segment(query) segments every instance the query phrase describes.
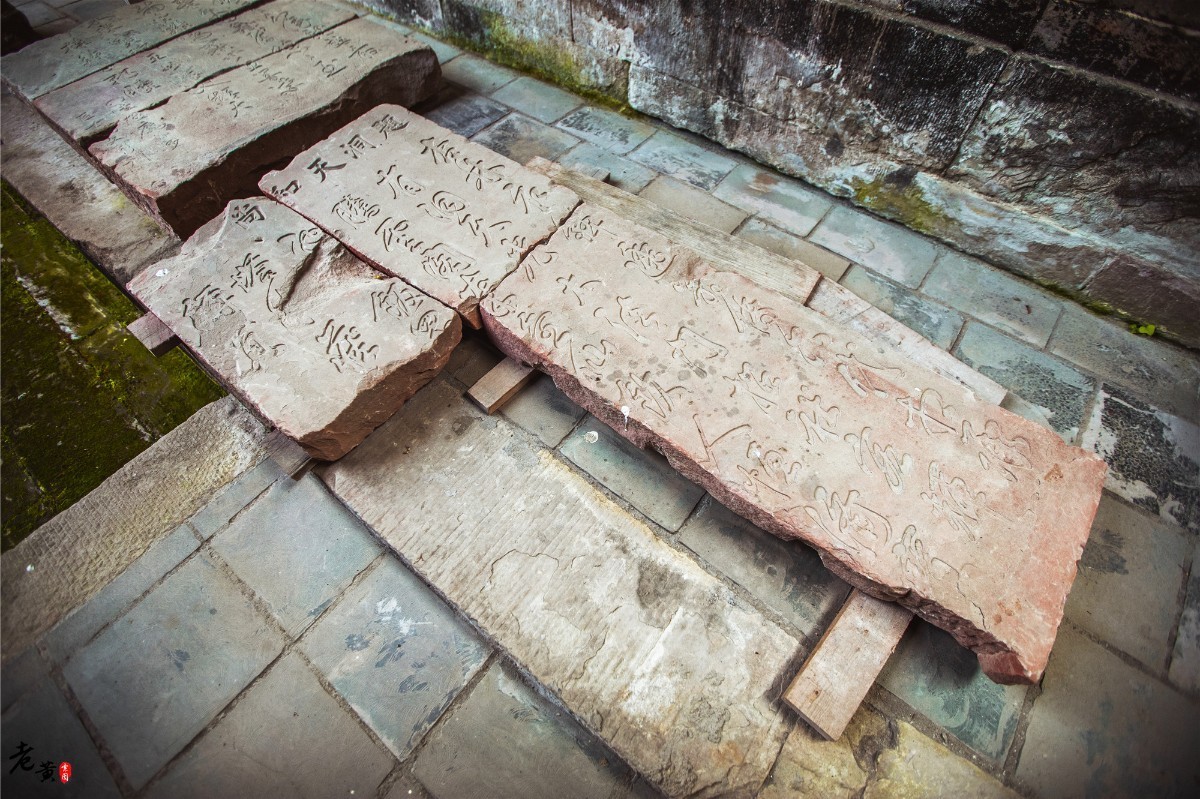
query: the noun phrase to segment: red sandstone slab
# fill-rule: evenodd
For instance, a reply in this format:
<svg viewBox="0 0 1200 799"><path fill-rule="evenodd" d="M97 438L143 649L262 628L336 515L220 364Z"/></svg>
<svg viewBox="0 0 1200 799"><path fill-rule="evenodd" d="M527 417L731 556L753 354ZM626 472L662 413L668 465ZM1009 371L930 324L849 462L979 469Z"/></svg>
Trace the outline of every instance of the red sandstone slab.
<svg viewBox="0 0 1200 799"><path fill-rule="evenodd" d="M472 324L479 327L478 301L514 269L533 246L547 237L579 202L574 193L480 145L474 143L398 106L383 106L373 110L295 158L286 169L266 175L259 184L265 193L292 207L340 239L369 263L406 281L460 312Z"/></svg>
<svg viewBox="0 0 1200 799"><path fill-rule="evenodd" d="M237 201L185 243L179 255L152 266L133 279L128 288L181 339L230 390L314 457L333 461L349 451L441 370L461 336L461 322L451 311L397 279L380 275L305 219L267 198Z"/></svg>
<svg viewBox="0 0 1200 799"><path fill-rule="evenodd" d="M1008 412L980 401L967 387L919 366L811 310L710 264L691 251L596 206L583 205L480 305L486 329L509 356L542 367L566 393L635 443L661 450L676 468L741 515L782 537L803 539L818 549L829 569L876 597L899 601L977 652L988 676L1000 682L1035 682L1043 671L1102 489L1105 465L1099 458Z"/></svg>
<svg viewBox="0 0 1200 799"><path fill-rule="evenodd" d="M153 109L123 118L109 138L91 146L90 151L130 197L182 236L188 235L219 211L230 198L256 193L255 183L265 168L307 147L381 102L412 104L430 96L441 79L436 57L429 47L369 18L357 18L283 50L208 80Z"/></svg>
<svg viewBox="0 0 1200 799"><path fill-rule="evenodd" d="M153 107L211 77L280 50L353 18L355 14L346 8L314 0L278 0L184 34L164 44L125 59L36 99L35 106L72 140L88 144L103 136L128 114Z"/></svg>
<svg viewBox="0 0 1200 799"><path fill-rule="evenodd" d="M20 95L31 100L187 31L256 4L259 0L145 0L106 16L83 22L67 32L34 43L16 53L5 56L0 63L4 80Z"/></svg>

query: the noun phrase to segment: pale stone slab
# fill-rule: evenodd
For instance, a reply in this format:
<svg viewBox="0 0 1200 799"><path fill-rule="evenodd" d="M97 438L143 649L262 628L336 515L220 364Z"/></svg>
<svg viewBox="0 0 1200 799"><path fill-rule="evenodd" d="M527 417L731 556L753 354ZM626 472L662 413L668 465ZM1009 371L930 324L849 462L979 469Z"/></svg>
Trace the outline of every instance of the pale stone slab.
<svg viewBox="0 0 1200 799"><path fill-rule="evenodd" d="M262 177L261 189L334 234L367 261L417 287L460 313L478 328L477 302L517 266L524 255L552 232L578 202L576 195L514 162L398 106L380 106L296 157L287 168Z"/></svg>
<svg viewBox="0 0 1200 799"><path fill-rule="evenodd" d="M384 278L292 210L264 198L231 202L226 211L185 243L180 255L148 268L130 283L129 289L176 334L230 389L314 457L331 461L344 455L442 369L462 334L459 320L449 310L395 278Z"/></svg>
<svg viewBox="0 0 1200 799"><path fill-rule="evenodd" d="M349 9L313 0L277 0L183 35L150 50L136 54L38 98L34 105L71 139L87 145L104 135L128 114L153 107L215 75L283 49L356 16Z"/></svg>
<svg viewBox="0 0 1200 799"><path fill-rule="evenodd" d="M146 0L107 16L81 23L67 32L32 44L16 53L4 57L0 63L4 80L26 99L31 100L141 51L159 44L183 33L253 5L258 0Z"/></svg>
<svg viewBox="0 0 1200 799"><path fill-rule="evenodd" d="M922 368L808 308L713 266L691 250L598 207L585 204L481 305L487 331L509 356L545 369L565 393L636 444L661 450L677 469L739 514L783 538L800 538L817 547L830 570L878 598L900 601L979 653L984 670L996 681L1035 682L1045 666L1100 495L1104 462L1001 408L986 404L960 384Z"/></svg>
<svg viewBox="0 0 1200 799"><path fill-rule="evenodd" d="M322 475L333 491L431 585L469 617L634 768L671 796L738 796L751 794L765 779L790 724L777 696L799 643L641 523L502 418L484 416L445 381L435 381L357 449Z"/></svg>
<svg viewBox="0 0 1200 799"><path fill-rule="evenodd" d="M127 194L183 237L214 216L229 199L254 194L258 176L269 165L303 149L382 102L411 105L433 94L440 80L439 67L431 48L367 18L357 18L267 57L212 78L174 97L162 106L125 117L107 139L91 146L90 150Z"/></svg>

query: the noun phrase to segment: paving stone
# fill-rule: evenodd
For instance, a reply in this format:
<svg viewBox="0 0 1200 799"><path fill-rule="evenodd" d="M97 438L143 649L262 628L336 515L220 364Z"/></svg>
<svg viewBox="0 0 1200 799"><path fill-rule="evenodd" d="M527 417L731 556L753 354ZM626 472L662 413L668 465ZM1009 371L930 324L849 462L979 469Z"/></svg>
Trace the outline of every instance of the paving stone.
<svg viewBox="0 0 1200 799"><path fill-rule="evenodd" d="M532 77L521 77L492 92L493 98L543 123L552 123L579 107L582 103L581 98L569 92L554 87Z"/></svg>
<svg viewBox="0 0 1200 799"><path fill-rule="evenodd" d="M43 38L50 38L67 32L78 26L78 21L68 16L63 16L46 23L38 26L33 30Z"/></svg>
<svg viewBox="0 0 1200 799"><path fill-rule="evenodd" d="M413 772L430 793L439 799L559 799L563 797L604 799L620 795L631 773L611 752L561 710L534 693L511 670L497 661L490 667L465 700L444 719L416 760Z"/></svg>
<svg viewBox="0 0 1200 799"><path fill-rule="evenodd" d="M519 164L524 164L534 157L541 157L552 160L579 143L578 139L562 131L536 121L519 113L512 113L473 137L473 141L504 155Z"/></svg>
<svg viewBox="0 0 1200 799"><path fill-rule="evenodd" d="M127 0L80 0L71 4L60 7L61 11L80 20L92 20L109 14L128 6Z"/></svg>
<svg viewBox="0 0 1200 799"><path fill-rule="evenodd" d="M703 489L681 476L661 455L635 446L594 417L588 417L561 446L561 453L603 485L667 530L677 532L704 494Z"/></svg>
<svg viewBox="0 0 1200 799"><path fill-rule="evenodd" d="M558 158L559 163L568 168L579 170L602 170L609 173L609 183L631 193L638 193L656 176L654 172L624 157L589 142L583 142Z"/></svg>
<svg viewBox="0 0 1200 799"><path fill-rule="evenodd" d="M535 435L548 447L556 448L585 414L584 410L569 399L555 386L549 377L541 375L524 388L502 408L503 415L511 421Z"/></svg>
<svg viewBox="0 0 1200 799"><path fill-rule="evenodd" d="M443 78L482 94L488 94L520 77L519 73L492 63L483 58L468 54L463 54L445 63L443 70Z"/></svg>
<svg viewBox="0 0 1200 799"><path fill-rule="evenodd" d="M433 94L439 84L439 69L434 54L426 47L364 17L340 25L277 53L209 79L156 108L124 117L108 138L89 147L92 154L129 196L181 236L186 236L218 214L229 200L255 194L255 184L260 171L318 140L386 100L409 107Z"/></svg>
<svg viewBox="0 0 1200 799"><path fill-rule="evenodd" d="M207 539L233 519L243 508L268 489L270 485L284 476L278 465L271 459L265 458L258 464L227 485L189 520L189 524L203 540Z"/></svg>
<svg viewBox="0 0 1200 799"><path fill-rule="evenodd" d="M1195 697L1200 698L1200 543L1197 543L1192 559L1187 591L1180 620L1169 672L1170 680L1180 688Z"/></svg>
<svg viewBox="0 0 1200 799"><path fill-rule="evenodd" d="M1046 344L1065 303L1041 291L1028 283L983 262L954 252L946 251L941 256L923 284L924 293L1038 347Z"/></svg>
<svg viewBox="0 0 1200 799"><path fill-rule="evenodd" d="M61 18L63 14L49 5L39 0L34 0L19 6L19 10L31 27L36 28Z"/></svg>
<svg viewBox="0 0 1200 799"><path fill-rule="evenodd" d="M771 170L749 164L741 164L732 170L713 190L714 196L754 214L797 236L808 236L833 205L828 195Z"/></svg>
<svg viewBox="0 0 1200 799"><path fill-rule="evenodd" d="M761 247L788 258L800 261L834 281L841 280L850 266L849 261L805 240L793 235L755 217L750 217L738 228L735 235Z"/></svg>
<svg viewBox="0 0 1200 799"><path fill-rule="evenodd" d="M389 556L341 599L300 642L304 653L399 760L406 757L485 662L490 651L466 623L397 560Z"/></svg>
<svg viewBox="0 0 1200 799"><path fill-rule="evenodd" d="M1066 364L1018 342L1006 335L974 322L968 322L954 353L960 359L1044 411L1054 429L1068 441L1074 441L1078 435L1095 386L1092 380Z"/></svg>
<svg viewBox="0 0 1200 799"><path fill-rule="evenodd" d="M311 0L277 0L184 35L108 66L90 75L38 98L34 105L71 138L87 145L104 135L127 115L154 106L216 74L259 59L354 17L349 10Z"/></svg>
<svg viewBox="0 0 1200 799"><path fill-rule="evenodd" d="M460 55L462 50L454 46L425 34L418 31L410 31L407 35L429 46L435 53L440 63L444 64Z"/></svg>
<svg viewBox="0 0 1200 799"><path fill-rule="evenodd" d="M959 313L875 274L860 266L854 266L841 281L843 285L868 302L914 330L941 348L948 349L954 342L964 323L964 319Z"/></svg>
<svg viewBox="0 0 1200 799"><path fill-rule="evenodd" d="M693 186L666 176L658 176L640 192L640 196L655 204L725 233L731 233L747 218L745 212L716 199L709 194Z"/></svg>
<svg viewBox="0 0 1200 799"><path fill-rule="evenodd" d="M209 2L184 4L171 0L145 0L100 19L86 21L76 26L64 35L36 42L16 53L4 56L0 63L5 81L24 97L31 100L129 56L193 29L252 5L255 0L213 0Z"/></svg>
<svg viewBox="0 0 1200 799"><path fill-rule="evenodd" d="M489 98L470 91L451 83L446 83L439 94L426 103L419 106L417 110L430 121L467 138L476 134L510 112L508 107Z"/></svg>
<svg viewBox="0 0 1200 799"><path fill-rule="evenodd" d="M393 760L325 690L299 656L292 652L281 659L238 701L237 705L158 781L146 796L168 798L227 796L281 796L300 797L371 796L393 766Z"/></svg>
<svg viewBox="0 0 1200 799"><path fill-rule="evenodd" d="M655 132L655 128L644 122L609 111L591 106L584 107L568 115L557 123L558 127L585 141L590 142L617 154L626 154L646 140Z"/></svg>
<svg viewBox="0 0 1200 799"><path fill-rule="evenodd" d="M1200 761L1195 757L1196 743L1200 738L1200 706L1121 661L1118 657L1071 630L1063 629L1043 683L1042 693L1034 703L1015 778L1037 798L1070 799L1077 797L1103 797L1190 796L1200 778Z"/></svg>
<svg viewBox="0 0 1200 799"><path fill-rule="evenodd" d="M706 191L712 190L737 164L734 160L717 152L706 149L690 142L682 137L664 130L659 130L629 154L631 158L656 171L690 184Z"/></svg>
<svg viewBox="0 0 1200 799"><path fill-rule="evenodd" d="M42 657L36 647L30 647L18 654L7 653L0 675L0 712L7 712L10 706L31 689L44 676L49 673L49 665Z"/></svg>
<svg viewBox="0 0 1200 799"><path fill-rule="evenodd" d="M897 225L884 222L865 213L843 206L836 206L825 218L810 236L811 241L844 256L910 288L916 288L931 268L939 250L932 241Z"/></svg>
<svg viewBox="0 0 1200 799"><path fill-rule="evenodd" d="M236 587L206 557L194 557L72 658L62 673L136 790L142 786L192 739L282 650L283 642Z"/></svg>
<svg viewBox="0 0 1200 799"><path fill-rule="evenodd" d="M1143 508L1195 533L1200 530L1200 427L1154 408L1136 399L1121 389L1103 384L1082 435L1081 446L1096 452L1110 465L1105 488Z"/></svg>
<svg viewBox="0 0 1200 799"><path fill-rule="evenodd" d="M326 492L314 476L307 475L299 481L279 480L214 538L212 546L264 603L290 635L296 636L333 603L344 587L381 551L367 530L339 503Z"/></svg>
<svg viewBox="0 0 1200 799"><path fill-rule="evenodd" d="M489 150L397 106L383 104L295 158L287 168L265 175L260 184L264 190L331 232L378 269L401 278L463 315L473 325L478 327L477 301L516 267L523 256L561 222L578 201L573 192Z"/></svg>
<svg viewBox="0 0 1200 799"><path fill-rule="evenodd" d="M1191 557L1191 542L1174 526L1105 495L1101 502L1091 535L1080 562L1078 575L1066 606L1066 614L1075 624L1143 663L1153 672L1164 671L1171 653L1170 639L1179 614L1179 599Z"/></svg>
<svg viewBox="0 0 1200 799"><path fill-rule="evenodd" d="M452 355L445 372L458 380L469 388L481 379L505 357L481 334L469 330Z"/></svg>
<svg viewBox="0 0 1200 799"><path fill-rule="evenodd" d="M1045 662L1098 500L1105 466L1100 459L979 398L961 384L935 374L798 304L709 263L665 237L586 203L531 256L540 259L536 275L520 269L481 304L487 330L501 350L550 374L565 393L626 439L664 452L674 467L738 514L784 539L800 538L822 551L825 565L840 576L882 598L899 600L977 648L990 677L1008 681L1036 681ZM579 448L574 434L562 449Z"/></svg>
<svg viewBox="0 0 1200 799"><path fill-rule="evenodd" d="M174 333L227 387L316 459L335 460L350 450L443 367L461 336L461 322L452 312L397 278L384 279L341 244L283 205L262 198L235 202L186 242L180 254L143 271L129 285L129 290Z"/></svg>
<svg viewBox="0 0 1200 799"><path fill-rule="evenodd" d="M633 767L670 795L710 796L751 792L762 783L786 733L786 713L776 701L781 677L793 660L798 642L746 604L689 557L679 553L548 452L534 445L504 418L486 418L443 381L436 381L357 451L321 475L335 492L438 590L491 635L531 676L558 696L574 715ZM407 440L418 457L404 457L392 442ZM456 502L454 513L446 514L446 501ZM397 490L406 493L405 502L395 502Z"/></svg>

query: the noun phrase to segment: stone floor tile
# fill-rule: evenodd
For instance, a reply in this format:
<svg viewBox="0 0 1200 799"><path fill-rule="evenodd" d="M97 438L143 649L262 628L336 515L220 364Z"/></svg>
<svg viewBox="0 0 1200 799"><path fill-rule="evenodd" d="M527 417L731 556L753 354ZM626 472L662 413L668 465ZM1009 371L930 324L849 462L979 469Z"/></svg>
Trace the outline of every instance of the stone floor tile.
<svg viewBox="0 0 1200 799"><path fill-rule="evenodd" d="M468 625L395 557L387 557L307 633L300 645L304 653L399 759L405 758L488 658L489 650Z"/></svg>
<svg viewBox="0 0 1200 799"><path fill-rule="evenodd" d="M553 381L546 375L540 375L501 408L503 415L514 423L537 436L547 447L555 448L586 413L584 409L574 403L554 385Z"/></svg>
<svg viewBox="0 0 1200 799"><path fill-rule="evenodd" d="M267 458L227 486L189 520L191 525L202 538L207 539L232 519L248 504L265 491L272 484L284 476L282 472L272 459Z"/></svg>
<svg viewBox="0 0 1200 799"><path fill-rule="evenodd" d="M444 64L460 55L462 50L454 46L425 34L418 31L410 31L407 35L428 45L434 52L437 57L440 64Z"/></svg>
<svg viewBox="0 0 1200 799"><path fill-rule="evenodd" d="M736 162L730 157L694 144L680 136L665 130L659 130L629 154L632 159L656 171L693 185L706 191L712 190L735 166Z"/></svg>
<svg viewBox="0 0 1200 799"><path fill-rule="evenodd" d="M511 112L508 107L489 98L453 84L446 84L438 95L417 109L421 114L431 121L465 137L469 138Z"/></svg>
<svg viewBox="0 0 1200 799"><path fill-rule="evenodd" d="M1121 661L1117 656L1066 627L1061 630L1044 679L1042 692L1033 705L1015 779L1039 799L1073 799L1077 797L1102 797L1106 799L1193 796L1200 781L1200 760L1195 756L1200 735L1200 705Z"/></svg>
<svg viewBox="0 0 1200 799"><path fill-rule="evenodd" d="M749 164L741 164L732 170L712 191L715 196L733 205L744 209L792 234L803 237L808 236L833 205L829 195L809 187L800 181L782 175L770 169Z"/></svg>
<svg viewBox="0 0 1200 799"><path fill-rule="evenodd" d="M1053 428L1069 442L1074 441L1084 420L1087 405L1095 389L1093 381L1066 364L981 324L969 322L953 353L962 361L1045 411Z"/></svg>
<svg viewBox="0 0 1200 799"><path fill-rule="evenodd" d="M942 349L948 349L954 342L964 323L963 315L943 305L879 276L860 266L853 266L841 281L843 285L870 303L920 334Z"/></svg>
<svg viewBox="0 0 1200 799"><path fill-rule="evenodd" d="M515 673L497 661L490 667L465 700L442 721L416 759L413 772L435 799L558 799L562 797L607 799L619 795L632 774L610 751L560 709L531 691Z"/></svg>
<svg viewBox="0 0 1200 799"><path fill-rule="evenodd" d="M20 12L25 16L31 27L37 28L62 18L62 13L41 0L33 0L19 7Z"/></svg>
<svg viewBox="0 0 1200 799"><path fill-rule="evenodd" d="M1191 543L1178 528L1160 519L1128 506L1106 493L1102 498L1065 610L1066 616L1078 626L1143 663L1153 672L1165 670L1171 652L1170 641L1179 613L1180 594L1191 558Z"/></svg>
<svg viewBox="0 0 1200 799"><path fill-rule="evenodd" d="M275 615L278 621L292 637L300 634L380 552L380 546L358 520L326 490L311 473L298 481L278 480L212 540L212 547Z"/></svg>
<svg viewBox="0 0 1200 799"><path fill-rule="evenodd" d="M590 106L585 106L562 119L556 125L581 139L598 145L616 154L625 154L646 140L656 130L650 124L606 110Z"/></svg>
<svg viewBox="0 0 1200 799"><path fill-rule="evenodd" d="M1106 488L1139 506L1195 533L1200 531L1200 427L1156 409L1136 399L1123 390L1104 384L1101 389L1082 437L1081 445L1101 455L1109 465Z"/></svg>
<svg viewBox="0 0 1200 799"><path fill-rule="evenodd" d="M60 8L78 1L79 0L23 0L12 4L19 8L20 8L29 3L43 1L48 5L55 8Z"/></svg>
<svg viewBox="0 0 1200 799"><path fill-rule="evenodd" d="M33 28L35 32L44 38L49 38L68 31L72 29L79 24L77 20L65 15Z"/></svg>
<svg viewBox="0 0 1200 799"><path fill-rule="evenodd" d="M837 206L823 220L809 238L813 242L842 255L910 288L917 287L933 265L939 249L931 240L897 225L885 222L866 213L844 206Z"/></svg>
<svg viewBox="0 0 1200 799"><path fill-rule="evenodd" d="M36 648L31 646L22 652L10 658L0 670L0 712L7 712L8 708L48 673L49 665Z"/></svg>
<svg viewBox="0 0 1200 799"><path fill-rule="evenodd" d="M774 609L814 641L828 625L849 594L850 587L824 567L815 550L800 542L786 542L764 531L738 516L709 497L680 530L680 541L716 569L734 580L770 608Z"/></svg>
<svg viewBox="0 0 1200 799"><path fill-rule="evenodd" d="M637 194L657 175L653 171L598 145L588 142L583 142L558 158L559 162L569 168L601 169L609 173L609 183L628 192Z"/></svg>
<svg viewBox="0 0 1200 799"><path fill-rule="evenodd" d="M65 662L75 650L84 645L103 627L115 619L162 577L196 550L200 544L190 525L184 524L152 546L121 574L86 603L57 625L43 640L51 657L60 664Z"/></svg>
<svg viewBox="0 0 1200 799"><path fill-rule="evenodd" d="M531 77L521 77L493 92L492 98L543 123L553 123L580 106L583 100L578 96Z"/></svg>
<svg viewBox="0 0 1200 799"><path fill-rule="evenodd" d="M716 199L706 192L686 183L667 176L658 176L639 193L641 197L689 218L726 233L732 233L746 218L746 212Z"/></svg>
<svg viewBox="0 0 1200 799"><path fill-rule="evenodd" d="M552 160L580 142L576 138L560 130L543 124L520 113L514 112L472 137L473 141L488 147L523 165L536 156Z"/></svg>
<svg viewBox="0 0 1200 799"><path fill-rule="evenodd" d="M195 556L71 659L62 672L134 788L140 788L217 715L281 650L283 642L236 587L207 558Z"/></svg>
<svg viewBox="0 0 1200 799"><path fill-rule="evenodd" d="M374 741L322 686L297 653L291 653L280 660L240 699L235 707L153 785L147 797L166 799L221 797L296 797L371 796L395 763L389 752Z"/></svg>
<svg viewBox="0 0 1200 799"><path fill-rule="evenodd" d="M976 751L998 762L1002 762L1012 741L1027 690L1027 686L1005 686L994 683L981 672L976 655L960 645L947 633L921 620L915 620L879 678L881 684L916 710Z"/></svg>
<svg viewBox="0 0 1200 799"><path fill-rule="evenodd" d="M704 494L703 490L683 477L668 464L665 458L657 453L638 448L598 420L590 416L574 430L559 450L575 464L649 518L668 530L677 531Z"/></svg>
<svg viewBox="0 0 1200 799"><path fill-rule="evenodd" d="M469 387L482 378L505 357L480 333L464 330L463 339L455 350L444 371Z"/></svg>
<svg viewBox="0 0 1200 799"><path fill-rule="evenodd" d="M80 21L92 20L112 13L127 6L126 0L80 0L60 7L60 11Z"/></svg>
<svg viewBox="0 0 1200 799"><path fill-rule="evenodd" d="M1043 347L1048 340L1065 302L1014 276L979 260L946 250L941 256L926 279L922 289L925 294L1039 347Z"/></svg>
<svg viewBox="0 0 1200 799"><path fill-rule="evenodd" d="M1169 678L1174 684L1195 697L1200 698L1200 542L1197 542L1191 564L1190 576L1169 671Z"/></svg>
<svg viewBox="0 0 1200 799"><path fill-rule="evenodd" d="M517 78L521 75L514 71L492 63L485 59L474 55L464 53L441 65L443 78L482 94L489 94Z"/></svg>
<svg viewBox="0 0 1200 799"><path fill-rule="evenodd" d="M50 677L44 676L0 717L0 749L4 751L3 769L0 773L0 792L6 797L78 797L82 799L118 799L121 794L88 733ZM72 764L72 778L66 785L57 780L57 765L64 761ZM43 780L47 764L51 779ZM23 750L27 760L18 755Z"/></svg>
<svg viewBox="0 0 1200 799"><path fill-rule="evenodd" d="M810 242L793 235L755 217L750 217L737 230L735 235L763 248L788 258L797 260L817 270L832 280L840 280L851 265L848 260Z"/></svg>

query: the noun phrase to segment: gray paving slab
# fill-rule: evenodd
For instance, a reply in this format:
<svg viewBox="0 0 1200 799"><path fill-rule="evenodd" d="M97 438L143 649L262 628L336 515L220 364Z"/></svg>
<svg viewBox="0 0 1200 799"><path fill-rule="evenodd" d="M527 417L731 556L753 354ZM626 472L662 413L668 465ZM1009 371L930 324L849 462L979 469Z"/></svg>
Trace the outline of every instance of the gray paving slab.
<svg viewBox="0 0 1200 799"><path fill-rule="evenodd" d="M553 160L577 144L579 140L567 133L539 122L515 111L472 137L472 141L482 144L504 155L520 164L525 164L535 156Z"/></svg>
<svg viewBox="0 0 1200 799"><path fill-rule="evenodd" d="M538 437L549 448L556 448L585 414L584 409L574 403L556 387L548 376L542 374L521 390L516 396L503 406L501 411L506 418Z"/></svg>
<svg viewBox="0 0 1200 799"><path fill-rule="evenodd" d="M862 298L920 334L942 349L948 349L954 342L964 323L964 317L956 311L888 280L860 266L853 266L842 279L841 283Z"/></svg>
<svg viewBox="0 0 1200 799"><path fill-rule="evenodd" d="M482 94L488 94L519 77L520 73L492 63L477 56L464 53L442 64L442 74L444 79L453 82Z"/></svg>
<svg viewBox="0 0 1200 799"><path fill-rule="evenodd" d="M704 494L702 489L684 478L659 454L638 448L594 417L588 416L559 448L562 454L602 484L652 520L670 531L678 531Z"/></svg>
<svg viewBox="0 0 1200 799"><path fill-rule="evenodd" d="M506 106L480 94L454 86L447 86L433 101L419 109L426 118L460 135L469 138L509 113L511 109Z"/></svg>
<svg viewBox="0 0 1200 799"><path fill-rule="evenodd" d="M387 557L357 584L305 635L300 644L303 652L398 759L406 757L489 657L489 649L467 625L417 577L393 557Z"/></svg>
<svg viewBox="0 0 1200 799"><path fill-rule="evenodd" d="M697 145L680 136L665 130L659 130L629 154L630 158L658 172L688 183L706 191L710 191L738 164L733 158Z"/></svg>
<svg viewBox="0 0 1200 799"><path fill-rule="evenodd" d="M910 288L916 288L931 268L940 248L930 240L900 226L885 222L866 213L844 206L837 206L827 215L810 236L811 241L844 256Z"/></svg>
<svg viewBox="0 0 1200 799"><path fill-rule="evenodd" d="M80 0L65 6L60 7L61 11L79 20L84 21L105 16L128 5L127 0Z"/></svg>
<svg viewBox="0 0 1200 799"><path fill-rule="evenodd" d="M139 789L207 725L282 649L283 641L234 584L206 558L200 555L191 559L71 659L62 672L134 788Z"/></svg>
<svg viewBox="0 0 1200 799"><path fill-rule="evenodd" d="M19 7L20 11L32 27L36 28L61 18L61 12L40 0L33 0Z"/></svg>
<svg viewBox="0 0 1200 799"><path fill-rule="evenodd" d="M297 797L371 796L395 763L389 752L379 744L326 692L310 669L294 651L281 659L239 699L238 703L152 786L146 797L166 799L221 797Z"/></svg>
<svg viewBox="0 0 1200 799"><path fill-rule="evenodd" d="M1192 559L1186 596L1180 619L1169 671L1169 678L1176 686L1195 697L1200 698L1200 541L1198 541Z"/></svg>
<svg viewBox="0 0 1200 799"><path fill-rule="evenodd" d="M609 173L609 183L630 193L638 193L656 176L655 172L624 157L591 142L582 142L564 154L559 156L558 161L568 168L593 170L599 169Z"/></svg>
<svg viewBox="0 0 1200 799"><path fill-rule="evenodd" d="M797 260L817 270L833 281L840 280L850 267L850 261L808 241L776 227L760 219L751 216L738 228L735 235L763 248L788 258Z"/></svg>
<svg viewBox="0 0 1200 799"><path fill-rule="evenodd" d="M434 52L438 59L440 64L444 64L455 58L462 53L461 49L435 38L414 30L410 30L407 35L428 45Z"/></svg>
<svg viewBox="0 0 1200 799"><path fill-rule="evenodd" d="M582 99L578 96L531 77L520 77L491 93L494 99L543 123L553 123L582 105Z"/></svg>
<svg viewBox="0 0 1200 799"><path fill-rule="evenodd" d="M263 493L275 482L285 476L273 459L265 459L225 487L206 505L197 512L189 521L195 531L203 539L207 539L227 524L247 505Z"/></svg>
<svg viewBox="0 0 1200 799"><path fill-rule="evenodd" d="M585 141L591 142L617 154L625 154L643 142L655 132L655 128L645 122L618 114L614 112L589 106L585 106L562 119L557 123L558 127Z"/></svg>
<svg viewBox="0 0 1200 799"><path fill-rule="evenodd" d="M272 612L290 636L299 635L382 550L366 528L310 474L297 481L279 480L236 516L228 527L214 537L211 545Z"/></svg>
<svg viewBox="0 0 1200 799"><path fill-rule="evenodd" d="M745 220L747 215L745 211L718 200L699 188L667 176L658 176L640 192L640 196L660 206L674 211L688 218L702 223L726 233L731 233Z"/></svg>
<svg viewBox="0 0 1200 799"><path fill-rule="evenodd" d="M49 673L49 665L36 648L32 646L7 660L0 671L0 713L4 712L44 676Z"/></svg>
<svg viewBox="0 0 1200 799"><path fill-rule="evenodd" d="M604 799L621 795L633 774L602 744L561 710L533 692L507 667L496 661L472 689L470 695L444 719L418 756L412 772L435 799Z"/></svg>
<svg viewBox="0 0 1200 799"><path fill-rule="evenodd" d="M771 169L750 164L742 164L735 167L713 190L713 195L733 205L744 209L792 234L803 237L809 235L834 204L828 194L809 187L797 180L780 174Z"/></svg>

